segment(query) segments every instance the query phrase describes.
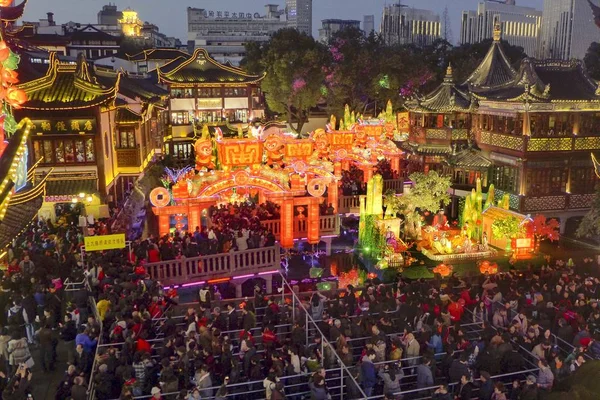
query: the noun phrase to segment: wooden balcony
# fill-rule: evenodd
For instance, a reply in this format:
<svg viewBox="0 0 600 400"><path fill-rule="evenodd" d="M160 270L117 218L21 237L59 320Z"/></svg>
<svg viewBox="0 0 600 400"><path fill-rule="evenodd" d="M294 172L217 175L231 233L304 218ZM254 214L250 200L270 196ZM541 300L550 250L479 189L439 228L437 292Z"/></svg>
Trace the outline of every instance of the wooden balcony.
<svg viewBox="0 0 600 400"><path fill-rule="evenodd" d="M600 136L581 137L577 136L547 137L538 137L518 136L487 131L481 131L477 136L477 141L479 145L523 153L559 152L600 150Z"/></svg>
<svg viewBox="0 0 600 400"><path fill-rule="evenodd" d="M119 168L132 167L141 167L140 151L139 147L136 148L120 148L116 149L117 161L117 165Z"/></svg>
<svg viewBox="0 0 600 400"><path fill-rule="evenodd" d="M541 196L519 196L509 193L510 208L517 211L528 214L532 214L544 211L572 211L589 209L593 202L595 194L570 194L566 193L553 195ZM501 198L506 193L501 190L496 190L496 194L497 198Z"/></svg>
<svg viewBox="0 0 600 400"><path fill-rule="evenodd" d="M413 130L412 140L421 143L449 143L452 141L463 140L467 140L470 134L468 128L451 128L447 127L437 128L426 128L418 127Z"/></svg>

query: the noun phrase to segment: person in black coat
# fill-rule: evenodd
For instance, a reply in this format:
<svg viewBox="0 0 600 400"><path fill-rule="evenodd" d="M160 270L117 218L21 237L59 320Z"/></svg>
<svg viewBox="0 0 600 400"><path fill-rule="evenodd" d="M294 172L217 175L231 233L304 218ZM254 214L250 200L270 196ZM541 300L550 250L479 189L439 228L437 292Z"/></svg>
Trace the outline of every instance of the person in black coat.
<svg viewBox="0 0 600 400"><path fill-rule="evenodd" d="M471 375L467 363L467 357L464 352L460 354L460 358L453 361L449 370L449 383L455 383L460 381L462 376L470 377Z"/></svg>
<svg viewBox="0 0 600 400"><path fill-rule="evenodd" d="M471 380L470 375L462 375L460 381L460 385L456 394L456 398L460 400L471 400L473 396L473 392L474 386Z"/></svg>

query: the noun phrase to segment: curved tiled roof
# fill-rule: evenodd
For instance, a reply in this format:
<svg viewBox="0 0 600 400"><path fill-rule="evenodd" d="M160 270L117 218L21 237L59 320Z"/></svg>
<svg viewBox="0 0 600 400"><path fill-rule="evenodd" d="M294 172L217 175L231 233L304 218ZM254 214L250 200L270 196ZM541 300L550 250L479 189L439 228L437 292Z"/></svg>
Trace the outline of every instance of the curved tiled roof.
<svg viewBox="0 0 600 400"><path fill-rule="evenodd" d="M126 107L121 107L116 110L115 122L118 124L131 124L138 123L142 122L142 115L138 114Z"/></svg>
<svg viewBox="0 0 600 400"><path fill-rule="evenodd" d="M483 60L480 64L464 83L472 90L474 90L498 87L511 82L516 77L517 73L510 63L502 48L500 40L494 40L493 44Z"/></svg>
<svg viewBox="0 0 600 400"><path fill-rule="evenodd" d="M14 22L22 17L28 0L23 0L21 3L12 7L0 7L0 15L1 13L0 20L7 22Z"/></svg>
<svg viewBox="0 0 600 400"><path fill-rule="evenodd" d="M549 86L549 96L551 100L600 100L600 91L598 83L589 77L581 61L577 60L566 61L556 60L548 60L544 61L534 61L535 70L540 79Z"/></svg>
<svg viewBox="0 0 600 400"><path fill-rule="evenodd" d="M53 53L51 53L48 69L45 75L40 78L21 83L18 87L27 93L28 100L22 105L22 109L41 110L62 110L86 108L101 105L106 105L115 100L119 84L119 74L113 86L105 86L98 81L95 76L90 73L87 62L82 56L76 65L70 64L61 64Z"/></svg>
<svg viewBox="0 0 600 400"><path fill-rule="evenodd" d="M457 88L454 84L451 67L448 67L446 75L442 84L429 94L424 97L413 102L409 102L406 107L411 111L424 112L452 112L469 111L472 103L469 94Z"/></svg>
<svg viewBox="0 0 600 400"><path fill-rule="evenodd" d="M185 57L181 56L168 63L154 71L159 83L178 84L231 84L256 83L263 79L265 75L251 75L244 72L240 68L230 67L219 63L210 57L205 49L200 48L195 50L194 54L190 57Z"/></svg>

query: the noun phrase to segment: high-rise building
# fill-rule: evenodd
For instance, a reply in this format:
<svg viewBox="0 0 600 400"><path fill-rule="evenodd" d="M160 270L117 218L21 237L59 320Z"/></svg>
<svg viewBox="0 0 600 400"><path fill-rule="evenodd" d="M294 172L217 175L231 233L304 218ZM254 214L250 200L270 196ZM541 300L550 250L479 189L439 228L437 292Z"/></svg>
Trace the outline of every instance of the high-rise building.
<svg viewBox="0 0 600 400"><path fill-rule="evenodd" d="M431 44L441 37L441 24L439 15L430 10L417 9L406 6L399 3L384 6L381 27L381 33L386 43L391 44L415 44L421 46L425 46Z"/></svg>
<svg viewBox="0 0 600 400"><path fill-rule="evenodd" d="M213 58L222 63L229 62L237 66L245 54L244 44L248 42L267 42L273 33L287 26L285 10L279 10L277 5L270 4L265 6L265 14L237 12L208 11L204 9L188 7L187 11L188 19L188 41L192 48L205 48Z"/></svg>
<svg viewBox="0 0 600 400"><path fill-rule="evenodd" d="M363 18L363 30L367 36L374 32L375 28L375 16L373 15L365 15Z"/></svg>
<svg viewBox="0 0 600 400"><path fill-rule="evenodd" d="M322 27L319 31L319 40L323 43L328 43L331 38L335 33L344 29L352 27L360 30L360 21L356 20L324 19L326 20L322 20Z"/></svg>
<svg viewBox="0 0 600 400"><path fill-rule="evenodd" d="M483 40L493 38L494 25L498 22L502 25L503 39L508 41L512 45L521 46L529 56L534 57L538 55L540 33L542 24L542 12L533 8L517 6L514 0L505 0L504 2L486 1L479 3L476 11L463 11L460 38L460 44L467 44L477 43Z"/></svg>
<svg viewBox="0 0 600 400"><path fill-rule="evenodd" d="M312 36L312 0L286 0L286 11L288 22L288 26L294 28L311 36Z"/></svg>
<svg viewBox="0 0 600 400"><path fill-rule="evenodd" d="M594 16L587 0L544 0L543 21L541 37L541 55L545 58L561 59L565 60L572 59L583 59L591 43L600 41L600 31L594 22ZM599 0L592 0L596 5Z"/></svg>
<svg viewBox="0 0 600 400"><path fill-rule="evenodd" d="M121 11L118 11L116 4L109 3L108 5L104 5L97 15L97 21L98 25L118 25L120 20L123 16Z"/></svg>

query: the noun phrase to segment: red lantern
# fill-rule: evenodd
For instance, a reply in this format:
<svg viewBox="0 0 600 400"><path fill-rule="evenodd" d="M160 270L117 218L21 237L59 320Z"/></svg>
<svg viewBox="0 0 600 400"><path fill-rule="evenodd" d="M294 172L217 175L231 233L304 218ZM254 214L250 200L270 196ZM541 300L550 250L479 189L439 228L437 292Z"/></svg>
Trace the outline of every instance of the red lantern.
<svg viewBox="0 0 600 400"><path fill-rule="evenodd" d="M442 276L443 277L447 277L451 275L453 270L453 266L442 263L437 266L433 269L433 272L438 274Z"/></svg>
<svg viewBox="0 0 600 400"><path fill-rule="evenodd" d="M480 263L479 268L481 273L484 274L491 274L489 275L496 274L498 271L498 264L494 262L484 261Z"/></svg>

